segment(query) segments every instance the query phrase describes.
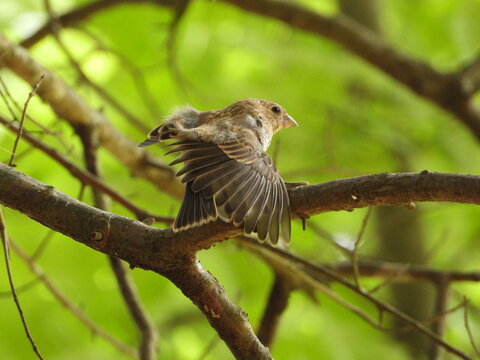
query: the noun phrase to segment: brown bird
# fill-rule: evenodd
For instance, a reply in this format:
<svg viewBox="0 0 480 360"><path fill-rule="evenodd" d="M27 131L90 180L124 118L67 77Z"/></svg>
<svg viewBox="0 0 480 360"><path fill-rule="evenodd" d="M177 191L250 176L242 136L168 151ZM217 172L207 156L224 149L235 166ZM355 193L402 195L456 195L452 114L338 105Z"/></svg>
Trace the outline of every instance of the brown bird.
<svg viewBox="0 0 480 360"><path fill-rule="evenodd" d="M259 240L275 245L279 242L285 245L290 242L290 205L286 187L284 182L269 156L265 152L270 144L273 134L279 130L298 125L280 105L266 100L254 99L245 99L234 103L224 109L209 111L199 111L191 107L177 109L164 123L153 129L139 146L144 147L164 140L173 139L179 140L169 145L175 147L166 154L180 153L179 157L169 165L184 163L183 168L175 175L182 176L182 182L187 184L181 207L172 227L175 232L211 222L219 218L238 227L243 226L245 234L256 233Z"/></svg>

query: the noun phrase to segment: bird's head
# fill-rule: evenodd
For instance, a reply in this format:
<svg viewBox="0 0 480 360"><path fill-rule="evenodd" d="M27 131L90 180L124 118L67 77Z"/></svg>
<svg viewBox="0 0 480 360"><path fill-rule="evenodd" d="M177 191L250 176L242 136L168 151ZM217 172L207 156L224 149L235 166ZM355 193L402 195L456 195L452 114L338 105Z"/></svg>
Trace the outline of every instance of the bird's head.
<svg viewBox="0 0 480 360"><path fill-rule="evenodd" d="M276 132L282 129L290 127L294 127L298 126L297 122L289 115L283 107L273 102L265 100L257 100L261 109L262 114L265 119L269 122L271 126L273 131Z"/></svg>
<svg viewBox="0 0 480 360"><path fill-rule="evenodd" d="M242 114L243 116L247 115L254 119L259 127L262 127L266 122L273 133L285 128L296 126L299 126L296 122L286 111L283 107L271 101L260 99L244 99L232 104L226 108L224 110L228 116L238 115Z"/></svg>

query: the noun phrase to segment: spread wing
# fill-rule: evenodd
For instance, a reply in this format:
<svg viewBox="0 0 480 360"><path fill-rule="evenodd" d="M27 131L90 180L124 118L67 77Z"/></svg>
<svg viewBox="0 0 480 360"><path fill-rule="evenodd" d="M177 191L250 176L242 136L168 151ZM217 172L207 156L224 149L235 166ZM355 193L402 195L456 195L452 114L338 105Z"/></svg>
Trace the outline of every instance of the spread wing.
<svg viewBox="0 0 480 360"><path fill-rule="evenodd" d="M255 233L261 241L266 240L272 244L277 244L279 240L288 244L290 240L290 208L287 190L283 181L273 163L266 153L255 150L250 146L240 141L223 144L216 144L193 142L183 140L172 144L174 148L166 154L182 153L171 165L184 163L183 167L176 175L182 177L182 182L187 183L185 198L174 225L174 230L180 230L208 222L218 217L237 226L243 225L246 234ZM208 209L204 204L209 204ZM213 208L211 203L213 198Z"/></svg>

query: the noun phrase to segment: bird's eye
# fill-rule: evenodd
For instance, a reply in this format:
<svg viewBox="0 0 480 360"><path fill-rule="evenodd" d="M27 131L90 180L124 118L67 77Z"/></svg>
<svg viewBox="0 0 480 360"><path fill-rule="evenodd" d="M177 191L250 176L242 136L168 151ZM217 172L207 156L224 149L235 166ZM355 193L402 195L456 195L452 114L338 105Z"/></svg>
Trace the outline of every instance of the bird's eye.
<svg viewBox="0 0 480 360"><path fill-rule="evenodd" d="M280 112L280 108L278 106L274 106L270 109L275 113L279 113Z"/></svg>
<svg viewBox="0 0 480 360"><path fill-rule="evenodd" d="M256 119L256 125L261 128L263 125L261 120L260 119Z"/></svg>

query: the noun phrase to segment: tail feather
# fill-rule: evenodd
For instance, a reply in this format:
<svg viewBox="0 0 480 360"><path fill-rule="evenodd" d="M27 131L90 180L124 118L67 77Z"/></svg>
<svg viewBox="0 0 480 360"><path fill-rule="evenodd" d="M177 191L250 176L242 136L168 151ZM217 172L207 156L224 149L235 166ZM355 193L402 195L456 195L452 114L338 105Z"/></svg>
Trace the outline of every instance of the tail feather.
<svg viewBox="0 0 480 360"><path fill-rule="evenodd" d="M178 231L205 224L215 220L218 218L218 212L213 198L206 198L202 192L194 192L191 188L193 182L187 182L184 197L181 207L172 227L173 231Z"/></svg>

